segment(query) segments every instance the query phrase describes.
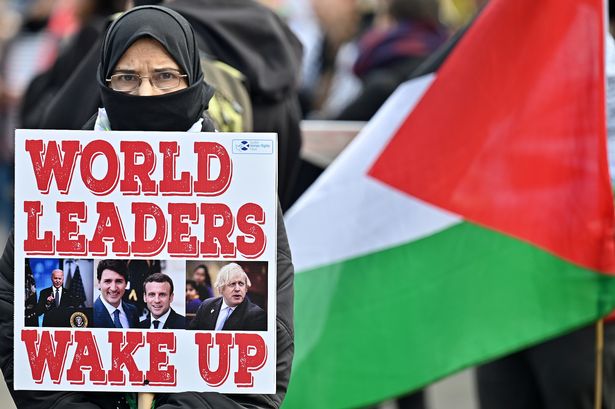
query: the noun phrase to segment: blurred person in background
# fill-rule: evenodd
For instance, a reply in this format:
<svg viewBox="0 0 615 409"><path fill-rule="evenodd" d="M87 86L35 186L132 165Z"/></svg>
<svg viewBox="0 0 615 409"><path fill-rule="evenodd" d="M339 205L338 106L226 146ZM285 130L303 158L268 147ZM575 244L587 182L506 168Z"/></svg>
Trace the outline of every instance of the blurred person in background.
<svg viewBox="0 0 615 409"><path fill-rule="evenodd" d="M334 110L322 109L317 113L311 113L313 118L355 121L368 121L399 85L409 79L412 73L449 39L448 31L439 21L440 8L438 0L377 0L373 22L369 29L360 36L357 42L357 57L352 61L355 77L361 80L356 90L349 91L338 90L334 92L340 102L344 97L345 103ZM298 181L293 192L293 198L297 199L322 172L321 167L303 160L300 167ZM357 29L355 36L362 31Z"/></svg>
<svg viewBox="0 0 615 409"><path fill-rule="evenodd" d="M192 275L192 279L195 284L195 289L198 291L200 300L202 301L206 299L210 298L214 296L211 279L207 266L203 264L196 267L193 271Z"/></svg>
<svg viewBox="0 0 615 409"><path fill-rule="evenodd" d="M0 23L0 40L2 44L0 51L0 217L0 238L5 238L13 219L13 178L14 130L19 126L17 118L18 107L28 83L34 75L48 67L54 59L60 43L65 36L71 33L70 10L53 0L32 0L18 3L11 3L11 9L6 1L2 3ZM67 21L68 30L62 30L56 22L59 18Z"/></svg>
<svg viewBox="0 0 615 409"><path fill-rule="evenodd" d="M318 30L310 32L310 26L305 23L297 28L303 27L312 38L305 36L305 41L310 45L304 63L304 76L301 88L301 99L304 116L313 119L331 118L338 114L340 110L344 106L357 95L360 89L360 83L352 71L352 66L357 57L358 49L357 41L364 30L371 25L374 8L374 2L370 0L311 0L309 4Z"/></svg>
<svg viewBox="0 0 615 409"><path fill-rule="evenodd" d="M16 115L22 97L30 81L34 76L50 67L65 41L73 35L79 24L77 17L77 2L73 0L30 0L21 3L22 21L19 31L10 38L3 48L0 77L2 78L4 107L3 117L5 121L3 125L3 138L9 138L10 150L2 154L12 154L12 133L16 125L21 126Z"/></svg>
<svg viewBox="0 0 615 409"><path fill-rule="evenodd" d="M185 292L186 302L185 306L186 314L186 329L190 324L190 323L195 316L198 309L202 301L200 298L200 294L196 283L194 280L188 279L186 282Z"/></svg>
<svg viewBox="0 0 615 409"><path fill-rule="evenodd" d="M68 80L77 66L81 63L92 48L97 48L99 39L109 23L112 15L125 9L129 0L75 0L76 7L74 13L78 23L78 28L60 51L52 66L40 73L30 82L24 96L20 109L20 126L29 129L36 129L42 127L43 114L55 95Z"/></svg>
<svg viewBox="0 0 615 409"><path fill-rule="evenodd" d="M0 1L0 183L3 187L0 191L0 238L4 239L7 231L13 220L13 137L15 128L38 128L37 124L27 120L50 102L50 97L66 80L79 61L79 55L66 56L66 49L72 49L75 42L80 50L90 50L92 34L88 29L93 16L103 14L119 8L114 4L124 0L29 0L25 1ZM25 118L24 111L29 113Z"/></svg>
<svg viewBox="0 0 615 409"><path fill-rule="evenodd" d="M362 83L362 88L359 95L347 105L335 119L365 121L369 120L392 93L410 74L447 40L449 32L439 21L439 4L437 0L379 0L379 5L373 27L362 36L359 42L359 54L353 68L355 73Z"/></svg>

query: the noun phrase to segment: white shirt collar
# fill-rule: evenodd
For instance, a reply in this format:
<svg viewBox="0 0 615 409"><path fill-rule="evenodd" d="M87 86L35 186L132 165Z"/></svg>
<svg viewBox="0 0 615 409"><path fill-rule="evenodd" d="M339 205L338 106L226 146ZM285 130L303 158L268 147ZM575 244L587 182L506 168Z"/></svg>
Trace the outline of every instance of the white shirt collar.
<svg viewBox="0 0 615 409"><path fill-rule="evenodd" d="M116 309L120 310L120 314L126 315L124 310L123 309L123 304L120 300L120 304L117 308L113 306L106 301L102 295L101 294L100 299L110 315L113 316L113 314Z"/></svg>
<svg viewBox="0 0 615 409"><path fill-rule="evenodd" d="M223 321L227 320L234 311L236 307L232 307L226 304L226 303L223 297L222 298L222 302L221 306L214 328L217 329L223 328Z"/></svg>
<svg viewBox="0 0 615 409"><path fill-rule="evenodd" d="M221 312L226 309L229 308L233 311L238 306L232 307L227 304L226 303L224 298L222 296L222 301L221 310L220 310Z"/></svg>
<svg viewBox="0 0 615 409"><path fill-rule="evenodd" d="M150 314L150 329L154 328L153 324L154 320L158 320L160 323L158 327L158 329L162 329L164 326L170 314L171 310L171 308L170 307L168 311L159 318L155 318Z"/></svg>

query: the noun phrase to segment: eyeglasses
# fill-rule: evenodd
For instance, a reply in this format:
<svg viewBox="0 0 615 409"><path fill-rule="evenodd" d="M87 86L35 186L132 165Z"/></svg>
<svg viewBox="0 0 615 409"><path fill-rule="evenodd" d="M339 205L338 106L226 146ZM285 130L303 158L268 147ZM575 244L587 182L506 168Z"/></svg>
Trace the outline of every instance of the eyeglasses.
<svg viewBox="0 0 615 409"><path fill-rule="evenodd" d="M162 72L157 72L150 76L144 76L134 73L120 73L112 75L110 78L106 79L107 82L113 90L121 92L130 92L139 88L144 78L148 79L152 87L161 90L166 90L175 88L180 85L181 78L187 77L187 75L182 75L172 71L160 71Z"/></svg>

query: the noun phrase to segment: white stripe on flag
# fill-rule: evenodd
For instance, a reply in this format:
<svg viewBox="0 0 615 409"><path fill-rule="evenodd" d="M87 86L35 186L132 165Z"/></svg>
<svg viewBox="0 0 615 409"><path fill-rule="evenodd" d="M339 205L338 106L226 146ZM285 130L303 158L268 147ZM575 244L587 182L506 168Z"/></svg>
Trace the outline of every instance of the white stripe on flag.
<svg viewBox="0 0 615 409"><path fill-rule="evenodd" d="M287 213L285 219L295 268L297 272L367 254L431 235L460 222L460 217L403 194L368 177L366 173L434 79L435 75L427 75L401 85L353 141L326 170Z"/></svg>

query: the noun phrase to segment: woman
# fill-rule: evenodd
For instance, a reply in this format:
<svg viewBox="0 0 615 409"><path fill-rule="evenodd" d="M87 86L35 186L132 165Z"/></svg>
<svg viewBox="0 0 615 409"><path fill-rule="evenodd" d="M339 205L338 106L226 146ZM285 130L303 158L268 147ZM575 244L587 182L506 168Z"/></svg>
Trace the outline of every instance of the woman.
<svg viewBox="0 0 615 409"><path fill-rule="evenodd" d="M103 107L83 128L101 130L179 131L214 131L212 123L204 114L207 109L209 100L213 94L213 88L203 82L203 78L196 39L192 28L187 21L176 12L162 7L144 6L127 11L109 27L102 45L101 60L98 69L98 81Z"/></svg>
<svg viewBox="0 0 615 409"><path fill-rule="evenodd" d="M203 82L195 34L187 21L174 11L162 7L142 6L124 13L110 26L103 43L98 74L98 83L102 99L102 109L86 124L85 129L124 130L191 131L214 130L204 114L213 90ZM292 315L293 269L281 212L278 205L277 302L277 394L267 395L260 394L228 396L216 393L182 393L157 396L156 407L164 409L191 407L242 408L262 408L279 407L286 393L293 353ZM14 237L11 233L0 263L0 364L6 381L18 407L37 408L62 407L78 407L83 409L129 407L123 394L40 391L13 391L13 315Z"/></svg>
<svg viewBox="0 0 615 409"><path fill-rule="evenodd" d="M407 80L414 70L448 39L448 30L439 23L439 2L435 0L408 1L404 0L380 0L378 10L373 27L360 37L358 48L358 54L353 70L357 78L361 80L362 88L358 95L333 119L344 120L367 121L372 117L398 85Z"/></svg>
<svg viewBox="0 0 615 409"><path fill-rule="evenodd" d="M207 266L203 264L196 267L193 271L192 278L200 295L199 296L200 300L203 301L214 296L212 288L211 278L210 278Z"/></svg>
<svg viewBox="0 0 615 409"><path fill-rule="evenodd" d="M188 328L190 323L195 316L198 309L202 301L200 298L200 294L196 281L191 279L187 279L186 282L185 292L186 302L185 306L186 312L186 328Z"/></svg>

